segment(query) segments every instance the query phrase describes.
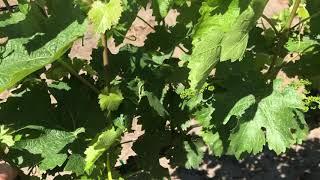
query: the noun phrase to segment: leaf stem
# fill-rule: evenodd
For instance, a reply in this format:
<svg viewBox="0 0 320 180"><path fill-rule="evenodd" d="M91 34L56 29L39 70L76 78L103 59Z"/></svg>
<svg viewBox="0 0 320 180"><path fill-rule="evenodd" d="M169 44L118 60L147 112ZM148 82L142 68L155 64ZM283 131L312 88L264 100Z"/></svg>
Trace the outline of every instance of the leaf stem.
<svg viewBox="0 0 320 180"><path fill-rule="evenodd" d="M82 83L88 87L97 94L100 94L100 91L94 86L89 82L78 74L71 66L62 60L61 59L56 61L59 63L71 73L69 74L71 74L81 81Z"/></svg>
<svg viewBox="0 0 320 180"><path fill-rule="evenodd" d="M188 52L180 45L177 46L177 47L186 54L188 54Z"/></svg>
<svg viewBox="0 0 320 180"><path fill-rule="evenodd" d="M320 16L320 11L310 16L309 17L302 20L298 23L291 28L294 29L305 22L309 20L318 16Z"/></svg>
<svg viewBox="0 0 320 180"><path fill-rule="evenodd" d="M10 4L9 4L8 0L3 0L4 3L7 9L10 13L13 13L13 11Z"/></svg>
<svg viewBox="0 0 320 180"><path fill-rule="evenodd" d="M155 30L153 26L151 25L145 20L141 17L137 15L137 18L141 20L142 21L152 29Z"/></svg>
<svg viewBox="0 0 320 180"><path fill-rule="evenodd" d="M108 87L110 82L109 63L108 50L107 41L107 37L105 33L104 33L100 35L102 36L101 37L103 49L103 64L104 70L105 80Z"/></svg>
<svg viewBox="0 0 320 180"><path fill-rule="evenodd" d="M279 32L271 20L272 19L270 19L266 16L263 14L261 17L268 22L268 23L274 31L277 36L281 35L280 34Z"/></svg>
<svg viewBox="0 0 320 180"><path fill-rule="evenodd" d="M132 35L128 37L124 35L120 32L118 30L114 30L114 34L115 33L120 36L131 41L136 41L137 39L137 37L133 35Z"/></svg>
<svg viewBox="0 0 320 180"><path fill-rule="evenodd" d="M112 175L110 164L110 156L108 152L107 157L107 172L108 180L113 180Z"/></svg>
<svg viewBox="0 0 320 180"><path fill-rule="evenodd" d="M296 15L296 13L299 7L301 0L295 0L294 5L289 18L283 30L286 31L288 31L289 30Z"/></svg>

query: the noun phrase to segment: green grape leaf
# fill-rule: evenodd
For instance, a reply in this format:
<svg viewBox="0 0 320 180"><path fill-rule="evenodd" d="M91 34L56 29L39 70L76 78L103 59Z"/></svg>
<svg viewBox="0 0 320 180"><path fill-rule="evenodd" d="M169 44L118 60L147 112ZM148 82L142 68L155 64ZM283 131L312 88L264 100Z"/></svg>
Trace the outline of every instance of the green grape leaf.
<svg viewBox="0 0 320 180"><path fill-rule="evenodd" d="M112 128L105 131L99 134L99 135L93 144L88 147L85 152L86 157L85 159L86 163L85 167L85 171L90 172L90 171L94 165L94 164L102 154L110 148L112 144L114 144L120 137L123 131L121 130L123 129L115 129L113 126Z"/></svg>
<svg viewBox="0 0 320 180"><path fill-rule="evenodd" d="M5 128L5 126L4 125L0 125L0 144L4 144L10 147L11 146L13 146L15 142L14 139L14 137L9 133L9 129Z"/></svg>
<svg viewBox="0 0 320 180"><path fill-rule="evenodd" d="M67 83L63 82L55 82L53 83L48 85L49 88L56 88L54 89L69 91L71 88Z"/></svg>
<svg viewBox="0 0 320 180"><path fill-rule="evenodd" d="M240 118L245 112L248 108L256 102L255 97L253 95L249 95L239 100L233 107L230 111L225 119L224 118L223 124L227 124L232 116L237 116L235 117Z"/></svg>
<svg viewBox="0 0 320 180"><path fill-rule="evenodd" d="M222 141L218 132L208 131L203 131L205 132L201 132L201 134L200 134L203 139L203 141L207 144L209 148L212 152L214 155L218 156L218 157L222 155L223 151L223 146Z"/></svg>
<svg viewBox="0 0 320 180"><path fill-rule="evenodd" d="M0 16L2 20L0 22L0 27L2 28L7 26L10 25L18 23L22 21L26 18L25 14L20 12L15 12L17 13L9 14L1 14Z"/></svg>
<svg viewBox="0 0 320 180"><path fill-rule="evenodd" d="M88 14L89 19L91 20L94 26L95 31L98 33L105 33L106 30L110 30L112 26L116 25L119 21L122 13L123 12L122 1L120 0L111 0L107 3L104 3L100 1L95 1L92 5L92 6Z"/></svg>
<svg viewBox="0 0 320 180"><path fill-rule="evenodd" d="M238 159L244 152L253 153L255 154L262 151L264 145L267 143L269 148L279 154L283 152L293 144L301 142L307 135L308 128L303 116L299 115L301 113L298 109L302 110L304 108L304 104L302 95L298 93L296 89L291 86L283 88L281 80L275 80L273 86L273 90L272 94L255 103L254 98L250 95L240 100L232 109L228 115L228 117L234 115L239 119L236 127L232 132L229 139L230 140L229 153L235 154ZM246 113L243 113L246 107L248 108Z"/></svg>
<svg viewBox="0 0 320 180"><path fill-rule="evenodd" d="M44 130L44 134L40 135L38 138L30 139L24 139L20 141L16 142L16 144L12 147L20 150L24 149L33 154L39 154L44 159L40 163L39 168L44 171L52 169L63 164L67 158L66 154L61 152L65 147L67 145L71 143L76 139L78 134L84 132L84 128L80 128L73 132L68 132L56 130Z"/></svg>
<svg viewBox="0 0 320 180"><path fill-rule="evenodd" d="M0 29L1 35L8 36L9 40L3 47L4 51L0 53L1 60L0 67L0 92L2 92L6 89L10 88L20 81L28 75L50 63L60 58L71 46L74 41L85 33L87 22L83 18L82 14L78 10L73 8L72 2L67 2L60 0L48 2L48 13L53 14L49 17L45 17L42 11L34 2L30 3L28 14L24 16L21 12L14 13L9 19L0 22ZM68 13L60 13L66 11Z"/></svg>
<svg viewBox="0 0 320 180"><path fill-rule="evenodd" d="M120 90L112 90L108 93L104 94L100 94L98 98L99 98L99 101L100 107L103 111L105 110L112 111L116 111L120 105L123 100L124 99Z"/></svg>
<svg viewBox="0 0 320 180"><path fill-rule="evenodd" d="M307 37L303 37L301 40L294 38L289 38L289 39L285 47L291 52L302 53L306 53L311 52L318 46L319 48L320 44L320 43Z"/></svg>
<svg viewBox="0 0 320 180"><path fill-rule="evenodd" d="M249 31L256 26L256 22L260 17L263 12L265 6L268 1L266 0L252 0L250 4L248 6L243 12L239 11L239 15L234 22L229 30L225 34L221 44L222 48L221 53L221 57L220 61L222 61L231 60L232 62L243 58L244 53L246 49L249 37ZM233 21L227 20L231 22ZM239 3L241 3L240 0Z"/></svg>
<svg viewBox="0 0 320 180"><path fill-rule="evenodd" d="M300 5L297 10L297 13L298 17L302 18L303 19L309 18L310 16L310 15L307 9L306 10L306 5L304 4L300 4Z"/></svg>
<svg viewBox="0 0 320 180"><path fill-rule="evenodd" d="M6 46L6 52L3 54L8 55L2 61L0 65L0 92L2 92L6 89L11 87L21 80L26 76L48 64L58 59L69 49L72 44L70 44L85 32L84 26L81 25L76 22L63 31L54 39L49 42L41 48L29 54L26 49L24 45L27 41L27 39L17 39L9 40Z"/></svg>
<svg viewBox="0 0 320 180"><path fill-rule="evenodd" d="M191 70L189 74L190 85L192 89L201 89L206 80L206 79L220 59L221 49L222 48L218 45L221 43L223 33L220 34L216 32L209 35L208 35L199 42L195 44L193 50L192 55L189 62L188 67Z"/></svg>
<svg viewBox="0 0 320 180"><path fill-rule="evenodd" d="M202 16L197 24L195 33L193 36L193 51L188 66L191 70L189 75L190 85L192 89L200 89L215 66L220 61L224 61L228 60L235 61L239 59L242 59L248 43L248 33L255 26L256 22L261 15L268 0L253 0L249 3L245 4L246 9L242 10L241 4L239 0L235 0L229 3L225 1L205 2L201 7L200 12Z"/></svg>
<svg viewBox="0 0 320 180"><path fill-rule="evenodd" d="M203 144L200 142L199 141L193 142L184 141L184 148L186 152L187 160L185 164L185 167L189 169L195 169L199 168L200 164L203 162L204 152Z"/></svg>
<svg viewBox="0 0 320 180"><path fill-rule="evenodd" d="M222 48L221 52L220 61L224 61L231 60L232 62L237 60L241 60L243 58L245 51L246 50L249 37L249 36L248 32L244 32L239 30L237 30L230 32L226 33L221 43Z"/></svg>
<svg viewBox="0 0 320 180"><path fill-rule="evenodd" d="M205 143L206 144L207 144L210 150L217 156L221 156L223 151L222 141L221 140L218 132L216 132L212 131L212 128L214 128L214 124L211 122L212 118L212 114L213 114L215 110L212 106L207 106L209 107L205 107L199 110L194 113L194 116L197 122L202 126L202 130L200 134L200 135ZM187 124L183 126L188 126L188 124ZM181 128L187 128L185 127L181 126L183 127Z"/></svg>
<svg viewBox="0 0 320 180"><path fill-rule="evenodd" d="M159 10L159 12L162 18L166 17L168 13L168 12L173 4L175 2L172 0L153 0L153 3L157 5Z"/></svg>
<svg viewBox="0 0 320 180"><path fill-rule="evenodd" d="M209 107L203 108L198 111L197 110L194 114L194 116L197 121L203 128L207 128L211 129L212 128L212 124L211 122L212 118L211 116L214 111L214 108L210 106Z"/></svg>
<svg viewBox="0 0 320 180"><path fill-rule="evenodd" d="M101 156L115 143L118 141L125 129L125 127L124 126L120 126L116 127L112 126L113 127L109 128L102 132L98 134L96 138L92 141L91 145L85 150L84 154L86 155L85 160L85 168L84 168L87 173L90 173L95 163L99 158ZM117 118L115 121L123 121L124 117L120 116L122 117Z"/></svg>
<svg viewBox="0 0 320 180"><path fill-rule="evenodd" d="M77 154L72 154L68 159L68 161L65 167L64 166L64 171L70 171L74 173L78 176L82 175L84 172L85 164L85 160L81 155Z"/></svg>
<svg viewBox="0 0 320 180"><path fill-rule="evenodd" d="M161 102L158 97L153 94L153 93L148 91L144 91L144 93L143 93L147 98L151 107L161 116L163 117L167 115L168 115L168 114L167 110L166 110Z"/></svg>
<svg viewBox="0 0 320 180"><path fill-rule="evenodd" d="M39 166L40 169L44 171L48 170L52 170L54 168L58 166L61 167L66 160L67 159L67 155L65 154L51 154L53 155L49 155L45 157L46 158L42 160Z"/></svg>

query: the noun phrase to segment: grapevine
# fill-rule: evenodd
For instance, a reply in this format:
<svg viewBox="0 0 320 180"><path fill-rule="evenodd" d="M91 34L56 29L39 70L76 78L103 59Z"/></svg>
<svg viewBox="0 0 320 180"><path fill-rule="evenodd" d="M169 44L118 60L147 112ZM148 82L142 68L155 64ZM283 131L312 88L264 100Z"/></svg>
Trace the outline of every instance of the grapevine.
<svg viewBox="0 0 320 180"><path fill-rule="evenodd" d="M0 157L25 176L23 168L38 168L43 179L54 173L68 172L68 179L159 179L170 176L168 171L158 163L160 158L168 158L171 167L184 167L190 169L199 169L207 152L217 158L227 155L242 159L251 154L259 154L267 148L279 155L294 145L303 143L310 130L304 114L320 108L320 59L320 3L315 0L291 0L290 6L271 18L263 13L268 0L125 0L19 0L17 5L5 0L0 15L0 93L10 92L10 96L0 102ZM132 150L137 154L127 160L121 159L122 139L126 134L134 132L134 121L142 126L143 134L132 142ZM125 42L137 39L127 36L133 23L138 20L153 31L146 39L142 48ZM97 48L92 48L91 61L80 57L71 58L70 53L77 43L85 43L89 31L97 40ZM137 13L147 7L152 7L155 25L151 24ZM179 13L174 26L165 24L165 19L173 8ZM111 39L117 45L121 44L117 53L110 52ZM289 79L289 83L279 76L282 72ZM196 133L192 133L195 127L200 127ZM174 55L177 50L181 52L178 56Z"/></svg>

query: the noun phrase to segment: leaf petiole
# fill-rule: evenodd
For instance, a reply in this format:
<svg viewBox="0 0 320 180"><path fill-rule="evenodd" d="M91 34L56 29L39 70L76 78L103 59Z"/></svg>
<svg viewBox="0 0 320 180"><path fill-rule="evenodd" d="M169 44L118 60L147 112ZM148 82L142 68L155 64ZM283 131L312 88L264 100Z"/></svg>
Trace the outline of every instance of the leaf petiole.
<svg viewBox="0 0 320 180"><path fill-rule="evenodd" d="M271 27L274 31L277 36L281 35L280 34L279 32L272 21L270 20L272 19L270 19L266 16L263 14L261 17L266 20Z"/></svg>
<svg viewBox="0 0 320 180"><path fill-rule="evenodd" d="M285 32L287 32L290 28L294 19L296 15L296 13L299 7L301 0L296 0L294 3L294 5L289 18L283 30Z"/></svg>
<svg viewBox="0 0 320 180"><path fill-rule="evenodd" d="M109 63L108 50L107 41L107 37L105 33L103 33L102 35L101 33L101 37L103 49L103 62L104 72L106 84L108 87L110 82Z"/></svg>
<svg viewBox="0 0 320 180"><path fill-rule="evenodd" d="M9 0L3 0L4 3L8 11L11 13L13 12L12 8L8 1Z"/></svg>
<svg viewBox="0 0 320 180"><path fill-rule="evenodd" d="M291 28L292 29L294 29L300 25L313 18L320 16L320 11L310 16L309 17L302 20Z"/></svg>
<svg viewBox="0 0 320 180"><path fill-rule="evenodd" d="M100 94L100 91L94 86L89 82L78 74L72 67L61 59L60 59L56 61L62 65L62 66L68 70L70 74L71 74L77 78L79 80L85 85L88 87L97 94Z"/></svg>
<svg viewBox="0 0 320 180"><path fill-rule="evenodd" d="M108 152L107 157L107 172L108 180L113 180L112 175L110 163L110 156Z"/></svg>

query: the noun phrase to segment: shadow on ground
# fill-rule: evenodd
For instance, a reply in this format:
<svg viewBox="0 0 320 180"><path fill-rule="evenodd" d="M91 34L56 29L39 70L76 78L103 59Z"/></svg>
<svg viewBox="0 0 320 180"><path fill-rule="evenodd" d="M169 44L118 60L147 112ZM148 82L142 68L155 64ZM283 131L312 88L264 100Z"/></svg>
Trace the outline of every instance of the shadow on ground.
<svg viewBox="0 0 320 180"><path fill-rule="evenodd" d="M258 180L269 179L275 180L277 179L300 180L320 180L320 139L315 139L306 141L302 145L290 150L285 154L278 156L273 152L266 150L258 156L251 156L239 161L233 157L225 156L218 159L211 156L207 155L205 159L206 169L201 171L197 170L187 170L179 167L174 175L184 180L207 179L227 179L225 180L242 179ZM214 171L210 175L210 169ZM208 176L215 176L211 178Z"/></svg>

